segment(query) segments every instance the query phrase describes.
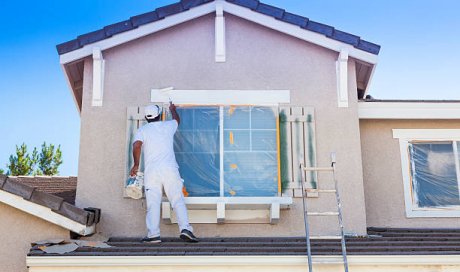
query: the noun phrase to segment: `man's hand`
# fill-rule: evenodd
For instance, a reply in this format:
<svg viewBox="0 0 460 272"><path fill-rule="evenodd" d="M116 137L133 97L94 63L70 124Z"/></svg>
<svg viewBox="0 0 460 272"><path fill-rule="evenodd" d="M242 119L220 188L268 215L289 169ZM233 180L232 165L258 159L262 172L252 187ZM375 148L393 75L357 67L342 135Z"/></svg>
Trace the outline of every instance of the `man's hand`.
<svg viewBox="0 0 460 272"><path fill-rule="evenodd" d="M170 100L170 104L169 109L171 112L176 111L176 107Z"/></svg>
<svg viewBox="0 0 460 272"><path fill-rule="evenodd" d="M134 165L131 169L130 172L130 176L133 177L137 175L138 170L139 166L138 165Z"/></svg>
<svg viewBox="0 0 460 272"><path fill-rule="evenodd" d="M176 107L171 101L170 104L169 108L173 119L177 121L178 124L180 124L180 118L176 110Z"/></svg>

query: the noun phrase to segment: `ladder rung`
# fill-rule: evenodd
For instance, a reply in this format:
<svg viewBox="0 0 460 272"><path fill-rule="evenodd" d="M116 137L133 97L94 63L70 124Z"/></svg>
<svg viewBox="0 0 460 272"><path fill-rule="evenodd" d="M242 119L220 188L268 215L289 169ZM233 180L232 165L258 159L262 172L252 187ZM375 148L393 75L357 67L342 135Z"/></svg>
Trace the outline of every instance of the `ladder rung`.
<svg viewBox="0 0 460 272"><path fill-rule="evenodd" d="M341 239L343 238L339 235L332 235L330 236L310 236L310 240L315 239Z"/></svg>
<svg viewBox="0 0 460 272"><path fill-rule="evenodd" d="M335 169L332 167L303 167L304 171L332 171Z"/></svg>
<svg viewBox="0 0 460 272"><path fill-rule="evenodd" d="M337 212L307 212L308 215L315 216L336 216L340 214Z"/></svg>
<svg viewBox="0 0 460 272"><path fill-rule="evenodd" d="M307 189L307 192L314 193L314 192L323 193L334 193L337 191L334 189Z"/></svg>

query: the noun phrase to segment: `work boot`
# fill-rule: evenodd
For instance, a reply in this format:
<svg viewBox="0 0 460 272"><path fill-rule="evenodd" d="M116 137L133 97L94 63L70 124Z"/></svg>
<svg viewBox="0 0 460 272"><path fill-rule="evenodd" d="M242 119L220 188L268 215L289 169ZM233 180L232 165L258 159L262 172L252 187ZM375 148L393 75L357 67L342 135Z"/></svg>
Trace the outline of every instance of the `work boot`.
<svg viewBox="0 0 460 272"><path fill-rule="evenodd" d="M194 234L190 231L186 229L183 229L181 232L180 237L183 241L191 243L194 243L199 242L198 238L194 236Z"/></svg>

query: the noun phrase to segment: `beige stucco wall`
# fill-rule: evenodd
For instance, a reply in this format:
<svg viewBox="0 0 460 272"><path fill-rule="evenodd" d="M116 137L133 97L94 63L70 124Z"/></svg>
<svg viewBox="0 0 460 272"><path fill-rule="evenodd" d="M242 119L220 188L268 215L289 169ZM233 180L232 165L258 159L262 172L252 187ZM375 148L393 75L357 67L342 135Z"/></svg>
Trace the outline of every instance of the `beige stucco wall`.
<svg viewBox="0 0 460 272"><path fill-rule="evenodd" d="M34 242L47 239L64 238L69 238L69 231L53 224L47 222L41 219L21 211L5 204L0 203L0 240L1 244L0 251L0 272L13 272L27 271L26 262L26 256L30 249L31 243Z"/></svg>
<svg viewBox="0 0 460 272"><path fill-rule="evenodd" d="M368 226L389 227L439 228L458 228L460 224L460 218L406 218L405 211L404 196L399 139L393 139L393 134L392 129L433 129L450 128L460 129L460 120L360 120L363 161L364 185L366 201L366 206L367 222Z"/></svg>
<svg viewBox="0 0 460 272"><path fill-rule="evenodd" d="M292 105L313 106L316 112L317 158L319 165L329 165L329 153L336 150L338 163L338 177L342 184L342 195L347 232L364 234L366 227L357 105L355 72L353 59L349 61L350 108L338 108L337 103L335 62L339 54L226 14L226 34L227 62L218 64L214 60L214 16L208 15L103 52L105 63L105 85L103 107L91 107L92 59L85 60L83 106L81 114L81 138L77 198L77 205L82 207L91 206L102 208L102 221L98 226L107 236L141 236L145 234L144 211L141 201L122 198L122 185L124 181L126 128L126 107L149 104L151 89L172 86L177 89L238 89L267 90L290 89ZM280 225L259 224L195 225L196 233L200 236L297 236L304 234L300 200L296 199L291 210L282 211ZM331 233L337 226L336 219L313 219L313 232ZM318 198L310 200L312 207L324 207L326 202L332 203L333 199ZM177 235L176 226L162 225L162 236Z"/></svg>

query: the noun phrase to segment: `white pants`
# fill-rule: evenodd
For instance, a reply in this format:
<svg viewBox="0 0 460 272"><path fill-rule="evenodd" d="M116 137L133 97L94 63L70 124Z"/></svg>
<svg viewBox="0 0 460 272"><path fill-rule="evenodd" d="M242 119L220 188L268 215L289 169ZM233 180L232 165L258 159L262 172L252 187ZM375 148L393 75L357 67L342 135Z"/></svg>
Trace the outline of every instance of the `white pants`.
<svg viewBox="0 0 460 272"><path fill-rule="evenodd" d="M152 171L152 173L145 173L144 178L146 200L147 202L147 209L146 222L149 238L160 236L160 215L162 195L162 188L163 186L167 197L177 217L179 231L186 229L190 231L194 231L192 227L189 223L187 211L182 190L183 186L183 182L177 168L163 168L163 169Z"/></svg>

